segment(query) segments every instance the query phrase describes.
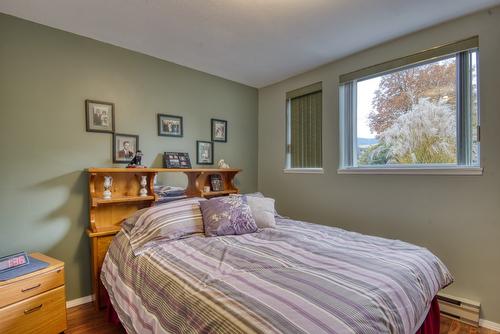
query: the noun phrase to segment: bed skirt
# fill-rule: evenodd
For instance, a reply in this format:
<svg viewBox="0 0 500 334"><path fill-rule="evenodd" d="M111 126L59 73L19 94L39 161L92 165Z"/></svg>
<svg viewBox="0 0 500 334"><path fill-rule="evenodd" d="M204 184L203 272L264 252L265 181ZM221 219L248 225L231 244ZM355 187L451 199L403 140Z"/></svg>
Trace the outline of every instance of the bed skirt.
<svg viewBox="0 0 500 334"><path fill-rule="evenodd" d="M426 317L419 330L415 334L440 334L440 313L438 301L436 295L431 303L429 311ZM104 304L106 308L106 317L107 321L119 327L123 328L123 327L117 314L113 307L106 289L104 289Z"/></svg>
<svg viewBox="0 0 500 334"><path fill-rule="evenodd" d="M103 304L106 310L106 318L107 322L122 328L124 327L122 326L119 318L118 315L114 309L106 289L103 289Z"/></svg>
<svg viewBox="0 0 500 334"><path fill-rule="evenodd" d="M431 303L429 311L421 327L415 334L440 334L440 313L439 304L436 295Z"/></svg>

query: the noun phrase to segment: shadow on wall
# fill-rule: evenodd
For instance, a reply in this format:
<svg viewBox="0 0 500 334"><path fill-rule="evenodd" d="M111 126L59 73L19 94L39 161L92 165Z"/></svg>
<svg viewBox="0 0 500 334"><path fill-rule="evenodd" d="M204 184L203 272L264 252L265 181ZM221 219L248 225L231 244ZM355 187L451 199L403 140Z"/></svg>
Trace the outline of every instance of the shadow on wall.
<svg viewBox="0 0 500 334"><path fill-rule="evenodd" d="M163 154L159 153L159 155L158 153L152 163L151 167L156 168L162 168L163 166Z"/></svg>
<svg viewBox="0 0 500 334"><path fill-rule="evenodd" d="M76 171L46 180L31 187L30 190L34 190L49 191L55 188L59 188L68 190L67 196L66 200L61 202L59 206L40 220L39 223L44 224L50 224L58 220L68 220L69 226L65 235L59 239L57 243L48 246L47 254L65 262L67 291L68 299L76 298L90 293L90 249L89 240L85 231L89 224L88 207L89 204L87 186L88 188L88 177L84 171ZM77 281L80 286L73 286Z"/></svg>

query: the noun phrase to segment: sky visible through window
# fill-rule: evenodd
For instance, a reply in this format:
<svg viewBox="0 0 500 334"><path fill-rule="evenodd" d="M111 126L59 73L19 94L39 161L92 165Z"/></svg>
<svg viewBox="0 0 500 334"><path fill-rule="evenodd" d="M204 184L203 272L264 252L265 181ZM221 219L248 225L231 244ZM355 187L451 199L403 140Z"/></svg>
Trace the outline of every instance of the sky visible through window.
<svg viewBox="0 0 500 334"><path fill-rule="evenodd" d="M457 94L456 71L456 57L454 55L443 59L406 68L368 79L356 81L356 105L357 161L358 165L415 164L457 164L456 98ZM474 119L477 116L476 103L472 106ZM475 62L472 60L472 71L475 72ZM478 85L473 80L474 91Z"/></svg>
<svg viewBox="0 0 500 334"><path fill-rule="evenodd" d="M358 82L357 107L357 116L358 120L357 125L357 137L364 139L375 139L376 134L371 131L369 125L369 115L373 109L372 103L375 97L375 92L378 88L381 80L381 78L379 77L374 78Z"/></svg>

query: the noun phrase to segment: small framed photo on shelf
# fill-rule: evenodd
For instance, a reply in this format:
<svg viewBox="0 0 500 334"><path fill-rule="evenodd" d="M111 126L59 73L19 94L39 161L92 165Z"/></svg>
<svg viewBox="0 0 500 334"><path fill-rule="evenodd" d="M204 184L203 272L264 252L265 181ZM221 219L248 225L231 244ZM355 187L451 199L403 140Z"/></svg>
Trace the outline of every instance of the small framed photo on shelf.
<svg viewBox="0 0 500 334"><path fill-rule="evenodd" d="M115 130L114 123L114 105L113 103L90 100L86 100L85 103L86 127L86 131L90 132L113 133Z"/></svg>
<svg viewBox="0 0 500 334"><path fill-rule="evenodd" d="M214 154L213 142L207 141L198 141L196 142L197 156L197 164L204 165L212 165L213 163L213 152Z"/></svg>
<svg viewBox="0 0 500 334"><path fill-rule="evenodd" d="M183 119L181 116L177 116L164 114L157 114L158 130L158 136L177 137L183 137Z"/></svg>
<svg viewBox="0 0 500 334"><path fill-rule="evenodd" d="M213 191L223 191L224 189L224 187L222 181L221 175L217 174L212 174L214 175L210 175L211 189Z"/></svg>
<svg viewBox="0 0 500 334"><path fill-rule="evenodd" d="M136 153L139 149L139 135L122 134L115 133L113 136L113 163L129 163L134 157Z"/></svg>
<svg viewBox="0 0 500 334"><path fill-rule="evenodd" d="M188 153L172 152L164 152L163 157L163 164L164 168L174 168L189 169L191 168L191 164L190 160L189 155Z"/></svg>
<svg viewBox="0 0 500 334"><path fill-rule="evenodd" d="M227 121L218 119L211 119L211 135L212 141L217 142L227 142Z"/></svg>

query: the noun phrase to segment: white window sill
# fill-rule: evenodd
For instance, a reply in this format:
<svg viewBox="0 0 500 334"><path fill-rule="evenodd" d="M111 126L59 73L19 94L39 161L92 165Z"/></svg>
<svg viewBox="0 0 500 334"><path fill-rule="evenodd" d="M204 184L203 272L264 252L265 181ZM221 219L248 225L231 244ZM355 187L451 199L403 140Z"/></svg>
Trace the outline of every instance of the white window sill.
<svg viewBox="0 0 500 334"><path fill-rule="evenodd" d="M391 175L462 175L483 175L483 168L479 167L384 167L380 168L374 167L352 167L350 168L341 168L337 170L337 174L358 174Z"/></svg>
<svg viewBox="0 0 500 334"><path fill-rule="evenodd" d="M324 172L323 168L286 168L283 170L285 174L324 174Z"/></svg>

